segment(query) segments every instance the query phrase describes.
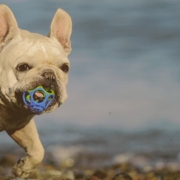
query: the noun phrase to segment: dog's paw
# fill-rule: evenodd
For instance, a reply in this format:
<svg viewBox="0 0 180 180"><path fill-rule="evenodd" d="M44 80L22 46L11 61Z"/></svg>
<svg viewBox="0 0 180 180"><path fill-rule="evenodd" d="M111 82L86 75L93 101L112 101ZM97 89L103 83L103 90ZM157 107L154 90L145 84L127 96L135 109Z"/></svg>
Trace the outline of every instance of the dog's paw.
<svg viewBox="0 0 180 180"><path fill-rule="evenodd" d="M25 157L20 159L19 159L17 163L15 164L13 168L13 172L17 178L18 177L25 178L29 176L33 169L34 171L35 167L35 166L32 165L32 164L27 157Z"/></svg>

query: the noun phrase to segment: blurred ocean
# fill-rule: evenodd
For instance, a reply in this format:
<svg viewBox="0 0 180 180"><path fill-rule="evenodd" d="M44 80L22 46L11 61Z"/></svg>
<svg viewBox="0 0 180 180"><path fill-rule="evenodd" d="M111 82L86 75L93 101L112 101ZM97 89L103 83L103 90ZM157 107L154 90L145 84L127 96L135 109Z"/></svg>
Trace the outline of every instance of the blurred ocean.
<svg viewBox="0 0 180 180"><path fill-rule="evenodd" d="M153 162L160 161L178 162L180 159L179 151L180 123L180 63L180 25L179 21L180 17L180 1L176 0L153 0L149 1L139 0L134 1L130 0L99 0L97 1L69 0L0 0L0 3L5 3L12 9L18 22L20 28L46 35L48 33L51 20L56 10L60 7L64 9L72 16L73 24L72 44L73 50L70 56L71 66L68 88L69 99L61 108L51 114L39 116L35 118L43 144L50 152L53 148L78 147L75 152L87 150L93 152L105 153L115 161L119 158L122 162L121 154L128 153L127 158L136 155L147 157ZM0 152L7 151L7 148L18 147L4 132L0 133Z"/></svg>

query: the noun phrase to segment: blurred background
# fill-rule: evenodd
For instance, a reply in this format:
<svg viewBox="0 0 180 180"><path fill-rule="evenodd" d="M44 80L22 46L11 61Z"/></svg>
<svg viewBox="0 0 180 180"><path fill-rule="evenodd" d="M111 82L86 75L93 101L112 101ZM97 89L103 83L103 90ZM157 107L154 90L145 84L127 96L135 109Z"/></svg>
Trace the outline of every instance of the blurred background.
<svg viewBox="0 0 180 180"><path fill-rule="evenodd" d="M11 8L16 18L20 28L46 35L48 33L50 24L55 12L59 7L65 10L71 15L73 22L72 46L73 50L69 57L71 63L71 67L69 77L69 83L67 88L69 97L66 103L59 109L52 113L35 117L41 140L46 149L47 154L53 152L53 158L57 160L61 160L80 153L86 153L99 155L94 159L96 165L104 163L105 164L130 160L134 163L137 157L142 161L136 161L140 167L147 163L154 165L166 163L174 163L175 168L180 160L179 148L180 128L180 44L180 13L179 9L180 5L180 1L176 0L153 0L149 1L141 0L97 0L99 1L72 0L0 0L0 3L4 3ZM8 136L4 131L0 135L0 153L20 149ZM101 158L98 162L98 157Z"/></svg>

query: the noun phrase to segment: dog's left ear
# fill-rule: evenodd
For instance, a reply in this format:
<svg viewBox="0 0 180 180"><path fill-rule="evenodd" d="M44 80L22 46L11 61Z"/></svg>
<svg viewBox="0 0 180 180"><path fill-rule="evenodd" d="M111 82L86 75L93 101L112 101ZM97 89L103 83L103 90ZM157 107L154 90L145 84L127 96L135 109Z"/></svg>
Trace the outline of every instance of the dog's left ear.
<svg viewBox="0 0 180 180"><path fill-rule="evenodd" d="M64 49L65 52L68 56L71 51L71 43L70 38L72 30L72 21L70 15L68 13L61 9L58 9L53 18L51 23L49 35L47 35L51 38L56 38L61 44Z"/></svg>

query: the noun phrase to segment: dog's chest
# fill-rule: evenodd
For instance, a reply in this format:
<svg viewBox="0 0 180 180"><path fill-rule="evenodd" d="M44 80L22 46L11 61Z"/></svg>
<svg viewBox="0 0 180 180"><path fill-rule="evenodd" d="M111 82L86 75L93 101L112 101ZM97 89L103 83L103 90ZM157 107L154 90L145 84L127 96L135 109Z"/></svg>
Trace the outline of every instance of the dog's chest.
<svg viewBox="0 0 180 180"><path fill-rule="evenodd" d="M17 129L21 128L27 124L33 117L34 115L24 113L24 112L17 111L13 111L12 109L6 107L0 106L0 131L11 129Z"/></svg>

